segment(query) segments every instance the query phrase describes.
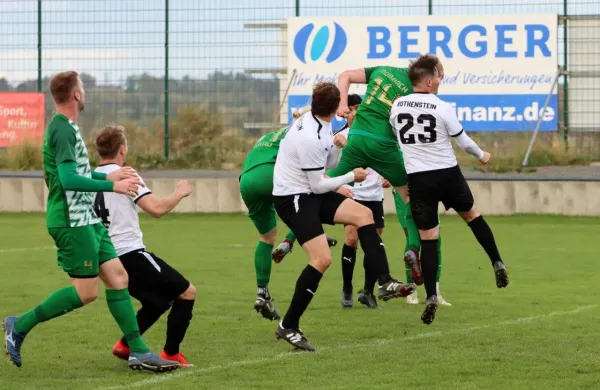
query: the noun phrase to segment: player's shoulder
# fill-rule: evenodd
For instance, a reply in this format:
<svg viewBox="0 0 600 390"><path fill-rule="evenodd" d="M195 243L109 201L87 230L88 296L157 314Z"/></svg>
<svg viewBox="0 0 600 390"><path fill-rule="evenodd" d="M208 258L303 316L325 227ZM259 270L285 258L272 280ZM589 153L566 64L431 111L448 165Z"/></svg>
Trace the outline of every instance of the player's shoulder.
<svg viewBox="0 0 600 390"><path fill-rule="evenodd" d="M116 164L112 163L111 163L107 164L102 164L95 168L95 171L100 173L109 174L121 168Z"/></svg>

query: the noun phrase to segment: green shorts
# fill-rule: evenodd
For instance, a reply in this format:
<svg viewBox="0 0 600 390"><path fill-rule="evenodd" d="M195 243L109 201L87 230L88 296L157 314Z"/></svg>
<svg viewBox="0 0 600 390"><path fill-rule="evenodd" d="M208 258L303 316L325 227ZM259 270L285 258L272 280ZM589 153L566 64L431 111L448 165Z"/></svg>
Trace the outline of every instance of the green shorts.
<svg viewBox="0 0 600 390"><path fill-rule="evenodd" d="M398 144L392 140L372 138L363 134L356 134L357 130L350 130L347 144L343 149L341 159L336 168L329 170L327 174L331 177L340 176L349 172L356 168L371 168L390 182L392 186L397 187L407 185L407 174L404 165L403 156ZM359 133L365 133L362 131L358 130Z"/></svg>
<svg viewBox="0 0 600 390"><path fill-rule="evenodd" d="M79 227L49 228L48 231L53 238L57 249L58 263L61 268L73 278L92 278L98 276L100 265L107 261L118 257L108 233L108 230L100 223Z"/></svg>
<svg viewBox="0 0 600 390"><path fill-rule="evenodd" d="M273 182L274 164L269 163L257 166L242 174L240 178L240 191L244 202L249 211L249 216L258 231L261 235L267 233L276 227L276 213L274 207L272 194L273 188Z"/></svg>

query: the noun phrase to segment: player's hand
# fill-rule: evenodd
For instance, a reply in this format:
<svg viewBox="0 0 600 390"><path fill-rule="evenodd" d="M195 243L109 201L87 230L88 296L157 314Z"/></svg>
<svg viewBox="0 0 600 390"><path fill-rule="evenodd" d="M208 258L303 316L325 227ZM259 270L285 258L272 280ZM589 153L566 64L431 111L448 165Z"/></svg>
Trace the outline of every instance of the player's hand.
<svg viewBox="0 0 600 390"><path fill-rule="evenodd" d="M185 180L182 180L177 183L176 187L176 191L184 198L188 196L192 193L193 189L191 185Z"/></svg>
<svg viewBox="0 0 600 390"><path fill-rule="evenodd" d="M341 148L345 147L347 143L347 139L344 134L339 133L337 134L336 134L333 140L334 144L335 145Z"/></svg>
<svg viewBox="0 0 600 390"><path fill-rule="evenodd" d="M488 164L488 163L491 158L491 154L488 152L484 152L483 157L479 160L482 165L484 165Z"/></svg>
<svg viewBox="0 0 600 390"><path fill-rule="evenodd" d="M390 188L391 186L391 184L387 179L383 178L382 179L382 187L385 188Z"/></svg>
<svg viewBox="0 0 600 390"><path fill-rule="evenodd" d="M368 171L362 168L357 168L353 170L353 171L355 178L355 180L354 181L359 183L364 181L368 175Z"/></svg>
<svg viewBox="0 0 600 390"><path fill-rule="evenodd" d="M339 188L338 188L336 192L348 198L353 199L354 197L354 195L351 189L343 186Z"/></svg>
<svg viewBox="0 0 600 390"><path fill-rule="evenodd" d="M142 185L141 180L137 176L135 177L129 178L115 182L113 188L113 192L128 195L134 197L138 194L138 186Z"/></svg>
<svg viewBox="0 0 600 390"><path fill-rule="evenodd" d="M340 105L337 110L336 115L339 117L347 118L347 117L350 112L350 111L347 105L341 106L343 105Z"/></svg>
<svg viewBox="0 0 600 390"><path fill-rule="evenodd" d="M136 170L130 167L123 167L119 169L108 174L106 178L107 180L115 182L129 178L136 177L137 177L137 173Z"/></svg>

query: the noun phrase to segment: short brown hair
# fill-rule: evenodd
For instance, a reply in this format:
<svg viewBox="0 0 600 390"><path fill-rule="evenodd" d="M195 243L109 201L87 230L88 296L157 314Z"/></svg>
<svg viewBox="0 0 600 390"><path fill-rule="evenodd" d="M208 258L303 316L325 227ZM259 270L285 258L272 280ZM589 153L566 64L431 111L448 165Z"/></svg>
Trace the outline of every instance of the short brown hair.
<svg viewBox="0 0 600 390"><path fill-rule="evenodd" d="M330 82L321 82L316 85L313 90L311 111L315 115L324 116L328 116L336 112L340 102L340 92L336 85Z"/></svg>
<svg viewBox="0 0 600 390"><path fill-rule="evenodd" d="M435 76L441 69L441 63L438 57L434 55L426 54L419 56L416 60L411 61L408 69L408 76L413 86L417 85L421 81L428 76Z"/></svg>
<svg viewBox="0 0 600 390"><path fill-rule="evenodd" d="M120 147L128 142L127 141L125 135L125 131L124 127L116 124L110 124L97 134L95 142L96 148L100 156L104 159L111 159L117 156Z"/></svg>
<svg viewBox="0 0 600 390"><path fill-rule="evenodd" d="M50 88L51 94L56 104L63 104L69 101L74 88L77 86L79 76L77 72L73 71L68 71L59 73L53 76L50 81Z"/></svg>

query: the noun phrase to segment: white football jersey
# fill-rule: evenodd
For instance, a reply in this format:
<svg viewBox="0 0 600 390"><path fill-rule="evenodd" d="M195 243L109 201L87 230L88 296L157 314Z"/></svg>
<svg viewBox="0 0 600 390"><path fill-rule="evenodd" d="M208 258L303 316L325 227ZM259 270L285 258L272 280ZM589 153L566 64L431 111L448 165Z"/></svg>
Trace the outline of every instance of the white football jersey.
<svg viewBox="0 0 600 390"><path fill-rule="evenodd" d="M394 101L391 112L390 122L399 141L400 146L404 156L405 167L408 174L419 172L450 168L457 165L456 157L451 142L451 138L460 135L463 129L451 105L443 101L433 94L423 93L414 93L407 96L403 96Z"/></svg>
<svg viewBox="0 0 600 390"><path fill-rule="evenodd" d="M281 142L274 169L274 184L273 195L280 196L303 194L308 194L312 192L306 171L325 171L329 154L334 147L331 124L318 119L309 111L296 120L292 125Z"/></svg>
<svg viewBox="0 0 600 390"><path fill-rule="evenodd" d="M108 229L110 237L119 256L132 251L145 248L143 241L143 234L139 225L139 220L136 203L142 197L151 193L151 190L147 187L138 186L138 195L133 198L129 196L112 192L103 192L97 193L94 207L98 215ZM121 168L116 164L99 165L95 170L97 172L108 174Z"/></svg>
<svg viewBox="0 0 600 390"><path fill-rule="evenodd" d="M351 189L354 195L354 200L367 201L383 201L384 197L384 190L382 186L382 180L379 174L370 168L366 169L369 173L366 179L360 183L354 183L354 186L346 185L344 187ZM338 132L339 133L347 137L350 130L350 128L345 128Z"/></svg>

